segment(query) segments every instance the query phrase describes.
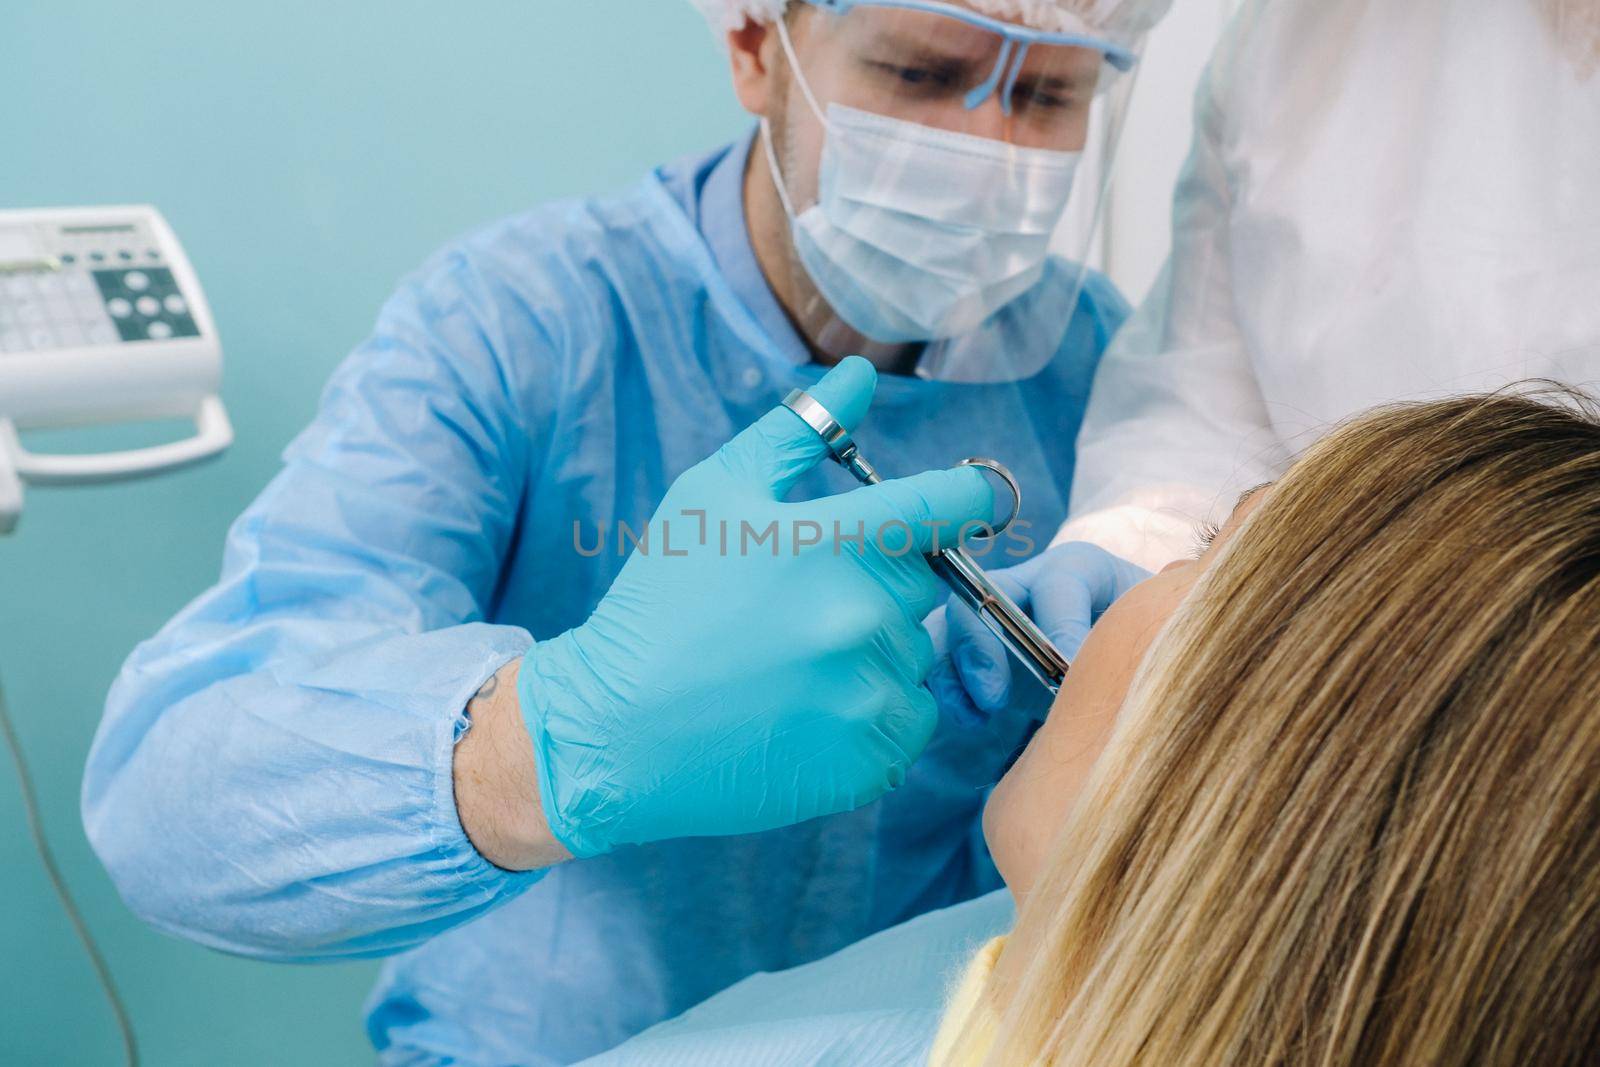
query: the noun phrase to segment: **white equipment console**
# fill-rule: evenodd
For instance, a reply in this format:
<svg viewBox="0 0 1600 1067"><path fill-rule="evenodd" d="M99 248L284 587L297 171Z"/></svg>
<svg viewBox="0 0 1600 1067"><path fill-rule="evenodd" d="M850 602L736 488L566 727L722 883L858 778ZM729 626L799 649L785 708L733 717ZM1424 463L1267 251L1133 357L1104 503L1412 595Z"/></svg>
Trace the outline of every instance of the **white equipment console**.
<svg viewBox="0 0 1600 1067"><path fill-rule="evenodd" d="M171 229L153 206L0 211L0 535L12 531L21 513L23 485L77 485L137 478L169 471L215 457L232 444L232 430L219 396L222 355L215 325L194 271ZM195 435L179 442L130 451L95 455L38 455L24 449L18 431L169 418L189 419L195 425Z"/></svg>

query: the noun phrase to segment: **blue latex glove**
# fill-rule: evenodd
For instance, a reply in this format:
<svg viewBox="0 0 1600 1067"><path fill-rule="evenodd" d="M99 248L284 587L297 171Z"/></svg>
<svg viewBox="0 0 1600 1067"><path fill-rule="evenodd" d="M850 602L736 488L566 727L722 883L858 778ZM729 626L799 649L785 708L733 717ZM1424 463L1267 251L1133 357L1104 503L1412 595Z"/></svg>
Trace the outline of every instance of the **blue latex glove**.
<svg viewBox="0 0 1600 1067"><path fill-rule="evenodd" d="M575 856L593 856L625 844L762 831L860 807L899 785L935 730L938 709L923 683L935 659L931 641L920 622L935 606L942 587L923 558L937 535L946 546L963 523L993 521L993 492L973 468L933 472L814 501L782 503L793 482L827 455L821 439L796 414L780 406L674 483L650 523L651 551L635 551L588 622L529 651L519 677L519 698L535 749L543 808L552 832ZM811 393L851 430L866 413L877 379L871 364L855 357L838 365ZM744 523L756 534L776 523L778 540L740 545ZM836 527L848 538L866 530L863 543L834 540Z"/></svg>
<svg viewBox="0 0 1600 1067"><path fill-rule="evenodd" d="M1150 577L1149 572L1090 543L1072 542L1053 548L1019 565L991 572L992 580L1026 611L1069 660L1074 658L1092 626L1109 607L1129 589ZM1048 691L1012 660L1004 647L971 609L953 599L927 623L940 655L929 684L942 707L968 723L981 723L1013 705L1026 705L1025 711L1042 720L1051 703ZM1018 672L1024 677L1020 686L1013 682Z"/></svg>

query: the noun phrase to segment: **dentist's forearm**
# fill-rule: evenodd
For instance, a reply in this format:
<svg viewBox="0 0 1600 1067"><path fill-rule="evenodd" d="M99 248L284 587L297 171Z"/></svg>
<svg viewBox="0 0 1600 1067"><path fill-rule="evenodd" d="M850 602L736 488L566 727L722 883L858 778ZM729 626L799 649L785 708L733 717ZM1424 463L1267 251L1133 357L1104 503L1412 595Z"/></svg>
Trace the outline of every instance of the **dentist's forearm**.
<svg viewBox="0 0 1600 1067"><path fill-rule="evenodd" d="M468 705L472 726L455 750L453 775L457 810L464 830L481 855L496 866L513 871L541 870L572 859L572 854L551 835L541 804L533 748L519 705L517 683L521 660L512 660L487 682Z"/></svg>

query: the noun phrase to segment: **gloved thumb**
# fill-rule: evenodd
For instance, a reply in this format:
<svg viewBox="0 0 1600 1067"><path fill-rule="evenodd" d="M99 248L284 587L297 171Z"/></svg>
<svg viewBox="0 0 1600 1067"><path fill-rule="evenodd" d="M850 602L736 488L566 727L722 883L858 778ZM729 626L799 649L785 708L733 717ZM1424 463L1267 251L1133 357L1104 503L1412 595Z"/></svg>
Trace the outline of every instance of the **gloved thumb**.
<svg viewBox="0 0 1600 1067"><path fill-rule="evenodd" d="M791 410L780 404L721 448L715 458L738 479L772 494L772 499L781 499L799 478L830 453L825 443L815 430ZM877 372L870 362L856 355L839 362L809 393L848 431L853 433L868 411L876 386Z"/></svg>

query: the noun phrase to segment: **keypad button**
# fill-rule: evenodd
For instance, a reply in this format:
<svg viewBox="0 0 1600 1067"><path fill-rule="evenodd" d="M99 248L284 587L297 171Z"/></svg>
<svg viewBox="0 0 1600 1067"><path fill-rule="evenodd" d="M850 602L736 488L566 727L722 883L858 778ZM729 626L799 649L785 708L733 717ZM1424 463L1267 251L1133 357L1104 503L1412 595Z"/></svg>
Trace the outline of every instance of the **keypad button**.
<svg viewBox="0 0 1600 1067"><path fill-rule="evenodd" d="M45 318L43 305L34 299L29 298L17 301L13 306L17 320L24 325L41 324Z"/></svg>
<svg viewBox="0 0 1600 1067"><path fill-rule="evenodd" d="M166 296L163 301L163 305L168 313L176 316L186 314L188 310L187 303L181 295L174 293Z"/></svg>
<svg viewBox="0 0 1600 1067"><path fill-rule="evenodd" d="M92 279L88 274L81 272L69 272L62 277L63 288L70 294L77 295L92 294L98 292Z"/></svg>
<svg viewBox="0 0 1600 1067"><path fill-rule="evenodd" d="M147 317L153 317L159 315L161 310L161 303L154 296L146 295L138 298L135 305L140 315Z"/></svg>
<svg viewBox="0 0 1600 1067"><path fill-rule="evenodd" d="M35 287L39 294L47 297L64 295L66 291L62 277L58 274L47 274L36 278Z"/></svg>
<svg viewBox="0 0 1600 1067"><path fill-rule="evenodd" d="M25 335L19 330L0 330L0 352L19 352L29 350Z"/></svg>
<svg viewBox="0 0 1600 1067"><path fill-rule="evenodd" d="M149 323L147 331L149 337L154 340L164 340L170 338L173 332L172 327L165 322L160 320Z"/></svg>
<svg viewBox="0 0 1600 1067"><path fill-rule="evenodd" d="M135 292L142 292L150 287L150 277L142 271L130 271L123 278L123 285L129 290Z"/></svg>
<svg viewBox="0 0 1600 1067"><path fill-rule="evenodd" d="M133 253L127 250L121 250L116 254L120 260L124 262L132 262L134 258Z"/></svg>
<svg viewBox="0 0 1600 1067"><path fill-rule="evenodd" d="M119 338L117 331L110 325L104 322L100 322L88 326L86 330L87 341L91 344L109 344L117 342Z"/></svg>
<svg viewBox="0 0 1600 1067"><path fill-rule="evenodd" d="M128 300L118 297L112 299L106 303L106 309L113 318L123 319L132 314L133 308Z"/></svg>
<svg viewBox="0 0 1600 1067"><path fill-rule="evenodd" d="M36 350L46 349L56 347L56 337L54 331L48 327L42 326L34 326L28 330L26 335L30 347Z"/></svg>

